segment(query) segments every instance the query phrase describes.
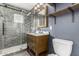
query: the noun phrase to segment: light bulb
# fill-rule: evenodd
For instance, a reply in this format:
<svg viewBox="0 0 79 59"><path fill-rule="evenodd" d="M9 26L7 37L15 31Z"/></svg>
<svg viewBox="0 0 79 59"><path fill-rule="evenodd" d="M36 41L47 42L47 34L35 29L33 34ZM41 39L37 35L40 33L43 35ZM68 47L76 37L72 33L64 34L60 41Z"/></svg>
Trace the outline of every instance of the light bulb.
<svg viewBox="0 0 79 59"><path fill-rule="evenodd" d="M38 9L40 6L41 5L37 5Z"/></svg>

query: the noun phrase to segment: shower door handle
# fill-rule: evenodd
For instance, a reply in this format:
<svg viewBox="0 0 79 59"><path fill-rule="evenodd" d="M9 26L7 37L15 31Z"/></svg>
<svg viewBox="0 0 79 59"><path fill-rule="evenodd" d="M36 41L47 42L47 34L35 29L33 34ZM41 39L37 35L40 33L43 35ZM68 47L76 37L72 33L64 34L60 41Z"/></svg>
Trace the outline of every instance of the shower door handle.
<svg viewBox="0 0 79 59"><path fill-rule="evenodd" d="M2 24L2 35L4 35L4 21Z"/></svg>

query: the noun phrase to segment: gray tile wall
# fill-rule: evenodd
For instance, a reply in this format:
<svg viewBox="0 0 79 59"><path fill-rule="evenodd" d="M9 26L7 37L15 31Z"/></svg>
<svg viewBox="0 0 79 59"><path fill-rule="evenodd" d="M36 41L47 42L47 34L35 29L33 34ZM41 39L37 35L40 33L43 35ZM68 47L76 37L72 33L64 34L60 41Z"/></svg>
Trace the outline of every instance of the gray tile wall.
<svg viewBox="0 0 79 59"><path fill-rule="evenodd" d="M4 39L1 39L2 37L3 36L2 33L1 33L2 31L1 30L3 29L0 27L0 31L1 31L0 33L0 36L1 36L0 38L1 41L0 41L0 47L2 50L3 48L8 48L8 47L11 47L17 45L23 44L27 42L26 34L27 34L27 32L30 32L30 27L31 25L30 25L31 20L26 15L25 13L17 11L8 8L2 7L0 6L0 14L3 15L3 18L4 18ZM22 24L21 23L14 23L14 14L19 14L24 16L24 23ZM2 26L2 22L0 22L0 26ZM0 20L2 20L1 18ZM2 48L2 46L4 47ZM1 45L1 44L3 44ZM1 16L0 16L1 17ZM1 35L2 35L2 36ZM4 43L4 44L3 43ZM4 46L3 45L4 45Z"/></svg>

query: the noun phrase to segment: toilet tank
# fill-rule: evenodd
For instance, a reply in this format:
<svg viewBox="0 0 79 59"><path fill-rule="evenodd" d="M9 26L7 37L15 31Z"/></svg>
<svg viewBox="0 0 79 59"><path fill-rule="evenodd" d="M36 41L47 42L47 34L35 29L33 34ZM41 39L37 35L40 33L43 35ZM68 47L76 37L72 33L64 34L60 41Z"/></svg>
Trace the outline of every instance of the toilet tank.
<svg viewBox="0 0 79 59"><path fill-rule="evenodd" d="M52 40L53 42L53 47L56 54L60 56L70 56L71 55L73 42L71 41L66 40L62 39L54 39Z"/></svg>

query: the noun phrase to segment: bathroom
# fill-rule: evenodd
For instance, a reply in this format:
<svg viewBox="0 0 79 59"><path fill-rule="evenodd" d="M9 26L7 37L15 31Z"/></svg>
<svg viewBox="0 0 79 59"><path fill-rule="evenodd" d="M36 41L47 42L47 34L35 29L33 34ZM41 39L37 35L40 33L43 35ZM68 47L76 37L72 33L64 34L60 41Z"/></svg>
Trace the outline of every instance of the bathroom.
<svg viewBox="0 0 79 59"><path fill-rule="evenodd" d="M79 37L78 34L79 36L79 30L78 32L79 26L78 27L79 23L79 19L78 21L79 13L79 4L75 3L0 3L0 55L5 56L39 56L39 53L42 51L44 51L44 52L40 54L42 56L47 56L53 53L56 54L56 52L54 50L53 44L52 42L54 38L65 40L70 41L68 42L73 42L71 50L71 52L69 50L68 54L70 52L70 55L67 56L79 56L79 52L78 54L79 49L79 45L78 41ZM36 46L36 48L33 47L34 43ZM62 54L61 56L63 56ZM32 51L33 50L35 51Z"/></svg>

